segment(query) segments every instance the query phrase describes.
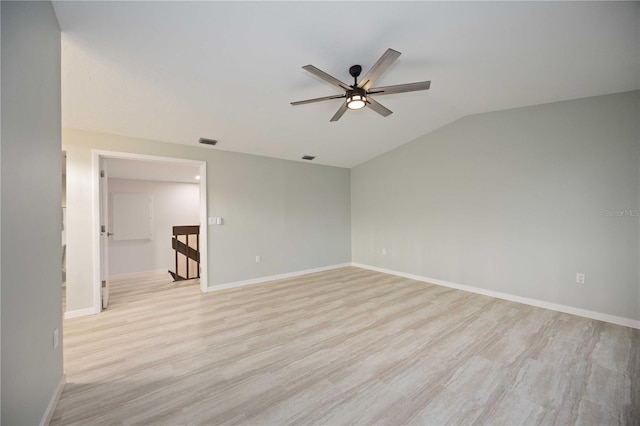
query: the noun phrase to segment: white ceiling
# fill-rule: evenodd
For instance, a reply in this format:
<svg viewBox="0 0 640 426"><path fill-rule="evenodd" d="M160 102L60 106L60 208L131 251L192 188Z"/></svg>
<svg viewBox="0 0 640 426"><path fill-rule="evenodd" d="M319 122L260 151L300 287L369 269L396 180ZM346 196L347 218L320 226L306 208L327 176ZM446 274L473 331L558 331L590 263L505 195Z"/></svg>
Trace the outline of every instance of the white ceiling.
<svg viewBox="0 0 640 426"><path fill-rule="evenodd" d="M640 2L186 2L71 2L53 2L63 34L62 73L63 126L183 144L196 144L199 137L219 139L219 149L297 160L305 154L318 156L314 162L350 168L457 119L470 114L638 89L640 85ZM391 85L431 79L430 91L380 96L376 99L395 113L385 119L369 109L347 112L339 122L329 123L341 100L292 107L289 102L340 93L335 88L300 68L310 63L350 84L349 66L360 63L365 73L388 47L402 52L402 56L380 80L377 85Z"/></svg>

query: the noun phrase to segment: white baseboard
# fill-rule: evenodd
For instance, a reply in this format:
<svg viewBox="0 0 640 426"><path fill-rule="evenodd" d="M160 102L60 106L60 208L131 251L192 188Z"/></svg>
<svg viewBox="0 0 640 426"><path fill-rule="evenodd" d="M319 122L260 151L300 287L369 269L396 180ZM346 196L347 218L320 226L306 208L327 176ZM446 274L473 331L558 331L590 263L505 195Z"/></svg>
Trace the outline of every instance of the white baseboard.
<svg viewBox="0 0 640 426"><path fill-rule="evenodd" d="M636 320L593 311L555 303L489 290L421 276L377 267L353 262L352 266L407 278L411 279L456 289L506 300L574 315L606 322L633 328L640 329L640 320Z"/></svg>
<svg viewBox="0 0 640 426"><path fill-rule="evenodd" d="M66 376L67 375L63 374L52 396L42 419L39 426L48 426L51 420L54 413L63 390L66 382Z"/></svg>
<svg viewBox="0 0 640 426"><path fill-rule="evenodd" d="M91 308L77 309L79 310L66 311L64 315L64 319L69 319L84 316L92 315L100 313L100 310L95 308L96 307L89 307Z"/></svg>
<svg viewBox="0 0 640 426"><path fill-rule="evenodd" d="M341 268L351 266L351 263L342 263L344 264L339 264L316 268L304 270L281 274L234 282L226 283L219 285L208 287L207 292L217 291L222 290L245 286L258 284L276 280L284 279L294 277Z"/></svg>

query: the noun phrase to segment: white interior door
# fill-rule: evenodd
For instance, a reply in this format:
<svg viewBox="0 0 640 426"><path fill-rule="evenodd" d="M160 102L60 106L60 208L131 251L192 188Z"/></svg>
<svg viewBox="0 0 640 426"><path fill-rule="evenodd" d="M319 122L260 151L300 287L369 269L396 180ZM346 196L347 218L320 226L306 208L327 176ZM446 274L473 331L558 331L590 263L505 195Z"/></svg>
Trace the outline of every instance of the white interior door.
<svg viewBox="0 0 640 426"><path fill-rule="evenodd" d="M100 195L100 253L100 269L101 291L101 309L106 309L109 301L108 258L108 247L109 237L113 234L109 232L108 212L109 208L108 203L109 199L108 194L108 180L106 159L100 157Z"/></svg>

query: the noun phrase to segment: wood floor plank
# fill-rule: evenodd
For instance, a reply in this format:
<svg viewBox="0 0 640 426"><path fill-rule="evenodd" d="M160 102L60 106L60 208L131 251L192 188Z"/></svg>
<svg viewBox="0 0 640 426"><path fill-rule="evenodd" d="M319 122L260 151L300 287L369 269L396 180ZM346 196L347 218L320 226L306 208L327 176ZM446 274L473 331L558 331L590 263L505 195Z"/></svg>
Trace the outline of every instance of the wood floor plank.
<svg viewBox="0 0 640 426"><path fill-rule="evenodd" d="M51 425L246 424L258 425L315 424L640 424L640 331L353 267L349 267L280 281L202 294L197 280L173 283L167 276L152 273L111 282L110 308L97 316L64 320L64 350L67 381Z"/></svg>

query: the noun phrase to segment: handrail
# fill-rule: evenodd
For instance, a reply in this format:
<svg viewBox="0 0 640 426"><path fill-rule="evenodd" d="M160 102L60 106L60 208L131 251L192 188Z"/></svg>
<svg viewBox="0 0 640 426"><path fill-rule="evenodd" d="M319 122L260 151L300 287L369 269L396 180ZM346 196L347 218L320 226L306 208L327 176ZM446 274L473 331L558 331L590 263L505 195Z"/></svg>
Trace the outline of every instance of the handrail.
<svg viewBox="0 0 640 426"><path fill-rule="evenodd" d="M200 278L200 263L199 240L199 225L191 225L189 226L174 226L172 231L173 235L172 240L172 248L175 252L175 271L177 272L168 271L175 281L187 280L196 278ZM179 255L185 256L186 273L184 276L180 275L179 270ZM191 259L196 262L196 276L191 276L189 264ZM195 249L191 244L190 237L195 235ZM178 238L184 236L185 243Z"/></svg>

